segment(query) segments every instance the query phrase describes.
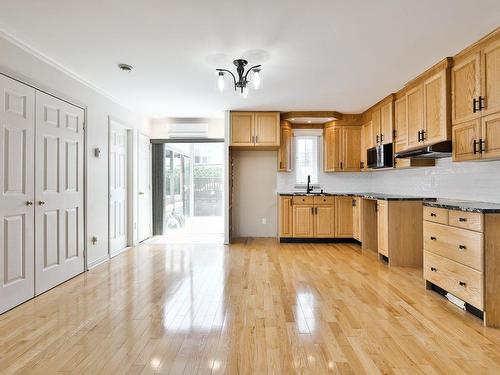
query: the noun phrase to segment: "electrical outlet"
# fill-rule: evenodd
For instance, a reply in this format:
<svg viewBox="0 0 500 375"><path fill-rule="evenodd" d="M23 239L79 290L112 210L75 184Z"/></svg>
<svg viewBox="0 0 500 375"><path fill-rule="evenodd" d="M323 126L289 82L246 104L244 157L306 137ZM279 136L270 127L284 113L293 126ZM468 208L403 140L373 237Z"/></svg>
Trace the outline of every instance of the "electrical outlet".
<svg viewBox="0 0 500 375"><path fill-rule="evenodd" d="M263 225L266 225L267 223L267 218L262 218L261 221Z"/></svg>

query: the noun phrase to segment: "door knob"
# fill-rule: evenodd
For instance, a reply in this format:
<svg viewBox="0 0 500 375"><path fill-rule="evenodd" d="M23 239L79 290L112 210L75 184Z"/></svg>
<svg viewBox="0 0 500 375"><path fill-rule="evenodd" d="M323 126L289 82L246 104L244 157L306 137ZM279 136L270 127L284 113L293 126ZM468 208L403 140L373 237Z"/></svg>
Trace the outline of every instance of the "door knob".
<svg viewBox="0 0 500 375"><path fill-rule="evenodd" d="M38 202L40 206L43 205L45 205L46 202L42 200L41 200Z"/></svg>
<svg viewBox="0 0 500 375"><path fill-rule="evenodd" d="M33 205L33 201L29 201L31 200L27 201L26 202L27 207L28 206L32 206Z"/></svg>

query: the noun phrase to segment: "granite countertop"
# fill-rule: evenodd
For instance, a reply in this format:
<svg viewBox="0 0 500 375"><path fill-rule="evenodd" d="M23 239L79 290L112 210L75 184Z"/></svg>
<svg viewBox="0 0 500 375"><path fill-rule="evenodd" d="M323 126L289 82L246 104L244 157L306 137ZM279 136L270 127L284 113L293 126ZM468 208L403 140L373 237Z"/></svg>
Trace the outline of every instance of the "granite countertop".
<svg viewBox="0 0 500 375"><path fill-rule="evenodd" d="M308 194L304 192L278 192L278 195L288 195L303 196L307 195L314 196L345 196L362 197L367 199L382 200L422 200L426 201L429 200L433 200L436 198L421 197L400 195L394 194L372 193L353 193L337 192L333 193L325 192L323 193L315 192L311 194Z"/></svg>
<svg viewBox="0 0 500 375"><path fill-rule="evenodd" d="M438 199L434 201L428 201L424 202L425 207L426 206L456 210L471 212L486 213L500 213L500 204L496 203L482 202L459 200Z"/></svg>

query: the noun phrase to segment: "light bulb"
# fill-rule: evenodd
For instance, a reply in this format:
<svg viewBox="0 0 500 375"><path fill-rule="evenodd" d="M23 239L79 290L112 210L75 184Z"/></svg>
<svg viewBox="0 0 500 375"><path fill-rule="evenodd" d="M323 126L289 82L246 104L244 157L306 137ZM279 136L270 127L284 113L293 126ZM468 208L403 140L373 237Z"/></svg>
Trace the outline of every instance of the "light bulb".
<svg viewBox="0 0 500 375"><path fill-rule="evenodd" d="M246 86L243 88L242 95L245 99L246 98L248 97L248 93L249 91L248 86Z"/></svg>
<svg viewBox="0 0 500 375"><path fill-rule="evenodd" d="M261 86L261 70L259 69L253 69L253 86L256 90L260 88Z"/></svg>
<svg viewBox="0 0 500 375"><path fill-rule="evenodd" d="M223 92L224 90L225 85L224 78L224 74L223 72L219 72L218 79L218 88L220 92Z"/></svg>

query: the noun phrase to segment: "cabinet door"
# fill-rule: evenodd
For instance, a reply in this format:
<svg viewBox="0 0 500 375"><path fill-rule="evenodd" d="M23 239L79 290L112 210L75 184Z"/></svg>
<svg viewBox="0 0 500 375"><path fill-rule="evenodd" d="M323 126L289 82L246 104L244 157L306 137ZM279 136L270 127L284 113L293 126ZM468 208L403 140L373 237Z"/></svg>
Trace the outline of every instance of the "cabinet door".
<svg viewBox="0 0 500 375"><path fill-rule="evenodd" d="M356 198L352 198L353 221L353 238L359 241L361 240L361 219L360 214L361 216L361 210L360 203L361 201L359 197L354 197Z"/></svg>
<svg viewBox="0 0 500 375"><path fill-rule="evenodd" d="M484 74L483 73L482 91L483 89L482 97L485 98L484 110L482 112L483 115L490 114L500 111L500 40L497 39L485 47L483 51L482 58L483 63L482 67Z"/></svg>
<svg viewBox="0 0 500 375"><path fill-rule="evenodd" d="M419 137L418 135L421 130L423 130L423 90L421 84L413 89L407 92L406 97L406 102L407 106L406 113L407 119L406 121L408 129L408 147L410 148L415 147L420 145Z"/></svg>
<svg viewBox="0 0 500 375"><path fill-rule="evenodd" d="M394 141L395 145L395 153L405 150L408 146L407 147L408 142L406 110L406 97L403 97L395 101L395 137Z"/></svg>
<svg viewBox="0 0 500 375"><path fill-rule="evenodd" d="M353 216L352 201L352 197L335 197L335 238L353 238Z"/></svg>
<svg viewBox="0 0 500 375"><path fill-rule="evenodd" d="M453 161L457 162L462 161L481 159L481 155L479 151L479 145L473 142L477 143L481 137L481 128L479 119L475 119L470 121L469 121L462 124L453 126L452 131L453 157Z"/></svg>
<svg viewBox="0 0 500 375"><path fill-rule="evenodd" d="M323 238L331 238L335 237L335 209L333 205L319 205L314 207L314 221L315 233L314 237Z"/></svg>
<svg viewBox="0 0 500 375"><path fill-rule="evenodd" d="M366 148L367 150L366 144L365 125L363 125L361 129L360 146L360 168L361 170L365 170L367 162L367 157Z"/></svg>
<svg viewBox="0 0 500 375"><path fill-rule="evenodd" d="M0 314L27 300L34 297L34 149L35 121L35 89L0 75L0 230Z"/></svg>
<svg viewBox="0 0 500 375"><path fill-rule="evenodd" d="M360 171L360 161L361 133L361 127L357 126L342 127L342 153L341 164L340 166L342 171Z"/></svg>
<svg viewBox="0 0 500 375"><path fill-rule="evenodd" d="M483 151L482 155L482 159L496 159L500 158L500 112L499 112L483 117L481 120L481 137L483 141L483 145L482 147Z"/></svg>
<svg viewBox="0 0 500 375"><path fill-rule="evenodd" d="M280 141L279 156L279 160L278 171L291 171L292 167L291 168L292 148L292 129L288 126L281 126L280 136L281 140Z"/></svg>
<svg viewBox="0 0 500 375"><path fill-rule="evenodd" d="M255 142L256 146L280 146L280 128L279 113L275 112L254 112L254 128Z"/></svg>
<svg viewBox="0 0 500 375"><path fill-rule="evenodd" d="M480 94L480 54L478 53L470 56L458 63L452 68L451 77L451 81L452 88L451 92L452 108L452 123L455 124L470 120L479 117L480 112L473 113L473 100L478 98Z"/></svg>
<svg viewBox="0 0 500 375"><path fill-rule="evenodd" d="M341 136L341 129L334 127L329 127L325 129L324 146L324 172L330 172L337 171L341 170L340 166L341 146L340 140Z"/></svg>
<svg viewBox="0 0 500 375"><path fill-rule="evenodd" d="M377 201L377 213L378 247L378 253L384 255L388 257L389 256L388 247L388 231L389 227L388 222L388 201Z"/></svg>
<svg viewBox="0 0 500 375"><path fill-rule="evenodd" d="M366 150L375 146L375 139L376 137L373 130L373 125L372 121L369 121L369 122L364 125L363 125L365 136L365 144Z"/></svg>
<svg viewBox="0 0 500 375"><path fill-rule="evenodd" d="M448 128L449 130L446 106L446 72L444 69L443 71L433 76L424 82L423 86L424 94L424 121L425 127L424 140L426 144L432 144L449 139Z"/></svg>
<svg viewBox="0 0 500 375"><path fill-rule="evenodd" d="M372 139L373 145L376 145L380 143L381 125L381 112L380 108L375 110L372 113Z"/></svg>
<svg viewBox="0 0 500 375"><path fill-rule="evenodd" d="M280 196L279 213L279 237L293 237L293 219L292 200L292 196Z"/></svg>
<svg viewBox="0 0 500 375"><path fill-rule="evenodd" d="M313 205L303 204L305 205L293 205L293 237L299 237L310 238L314 237L314 224Z"/></svg>
<svg viewBox="0 0 500 375"><path fill-rule="evenodd" d="M231 146L253 146L254 124L254 112L231 112Z"/></svg>
<svg viewBox="0 0 500 375"><path fill-rule="evenodd" d="M393 105L392 101L381 107L381 124L380 126L381 132L380 141L384 144L393 142Z"/></svg>

